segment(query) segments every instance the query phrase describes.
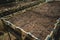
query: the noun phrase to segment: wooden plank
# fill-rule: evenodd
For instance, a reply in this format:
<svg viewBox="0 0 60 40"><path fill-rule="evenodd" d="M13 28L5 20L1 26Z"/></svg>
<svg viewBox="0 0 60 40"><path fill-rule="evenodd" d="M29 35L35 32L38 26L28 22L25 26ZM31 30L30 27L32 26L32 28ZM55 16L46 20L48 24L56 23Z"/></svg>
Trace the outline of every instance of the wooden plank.
<svg viewBox="0 0 60 40"><path fill-rule="evenodd" d="M54 28L51 32L50 35L47 36L45 40L50 40L54 39L54 34L55 36L57 32L60 27L60 17L58 20L57 18L57 23L55 23L55 27Z"/></svg>
<svg viewBox="0 0 60 40"><path fill-rule="evenodd" d="M39 39L33 35L29 32L24 31L23 29L14 25L10 22L3 19L2 20L2 21L4 25L5 29L9 30L7 31L9 32L14 35L14 36L20 40L27 40L25 39L34 40L41 40Z"/></svg>

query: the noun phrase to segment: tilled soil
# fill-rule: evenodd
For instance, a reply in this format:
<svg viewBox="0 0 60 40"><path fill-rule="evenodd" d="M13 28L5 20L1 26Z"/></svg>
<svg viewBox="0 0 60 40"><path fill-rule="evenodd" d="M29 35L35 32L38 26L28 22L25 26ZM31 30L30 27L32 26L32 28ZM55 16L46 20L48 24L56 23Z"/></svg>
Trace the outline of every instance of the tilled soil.
<svg viewBox="0 0 60 40"><path fill-rule="evenodd" d="M19 15L14 16L9 19L8 20L15 25L20 27L25 30L25 31L30 32L37 37L42 40L44 40L48 34L51 34L49 33L53 30L54 26L54 23L55 25L56 21L60 16L60 2L48 2L50 3L46 3L42 5L37 7L37 8L27 11L26 12Z"/></svg>

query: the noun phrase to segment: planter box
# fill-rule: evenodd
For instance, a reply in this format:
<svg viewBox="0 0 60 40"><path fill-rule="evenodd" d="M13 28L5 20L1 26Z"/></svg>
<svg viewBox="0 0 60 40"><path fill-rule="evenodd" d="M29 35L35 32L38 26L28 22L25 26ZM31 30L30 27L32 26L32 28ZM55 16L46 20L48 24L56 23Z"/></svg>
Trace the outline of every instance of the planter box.
<svg viewBox="0 0 60 40"><path fill-rule="evenodd" d="M50 36L53 37L54 35L53 33L55 32L53 30L56 30L56 28L54 29L55 26L54 26L54 22L50 22L51 20L42 17L42 18L39 15L36 15L36 14L30 11L27 11L27 12L23 13L22 14L16 15L6 20L9 21L8 25L10 23L11 24L10 27L12 27L13 29L17 28L17 27L23 29L24 31L29 32L34 35L35 37L37 37L39 40L47 40L49 38L45 39L47 37L47 35L51 35L49 36L50 37ZM15 25L14 27L13 25ZM45 20L47 20L45 21ZM12 30L11 31L12 31ZM52 33L51 32L52 32ZM51 34L50 33L51 33Z"/></svg>
<svg viewBox="0 0 60 40"><path fill-rule="evenodd" d="M1 7L0 12L0 17L6 16L12 13L12 14L18 11L21 11L27 8L33 7L34 6L40 4L40 1L33 1L35 2L31 2L27 3L29 2L25 3L20 4L22 3L16 3L16 6L14 3L9 5L9 4L4 6L4 5ZM5 6L6 6L6 7L5 8Z"/></svg>
<svg viewBox="0 0 60 40"><path fill-rule="evenodd" d="M41 9L40 6L35 8L35 9L28 10L22 13L18 12L15 15L7 16L7 18L5 20L3 20L3 22L5 26L5 29L7 27L8 30L8 27L11 33L12 33L11 31L13 31L13 30L16 31L15 34L18 33L19 35L16 35L16 36L18 36L17 38L19 39L20 38L20 39L23 39L26 40L27 38L29 38L29 40L36 40L37 39L37 40L53 40L54 39L55 40L55 36L56 35L60 25L60 19L57 20L56 16L59 16L58 14L55 13L55 11L58 12L56 10L58 10L59 6L57 6L57 9L55 9L55 8L58 2L56 2L56 5L55 2L50 4L49 6L47 6L49 3L47 5L44 6L42 4ZM50 6L50 5L53 4L53 6ZM52 10L52 8L51 7L53 7L54 9ZM50 10L48 11L48 7ZM24 34L24 36L20 36ZM51 12L51 9L53 12ZM58 21L56 22L56 20ZM44 7L46 7L44 8ZM47 13L47 12L49 12ZM50 13L48 14L48 13ZM30 34L30 33L32 33ZM60 3L60 2L59 2ZM54 5L55 4L55 5ZM43 8L42 8L43 7ZM54 13L53 12L54 12ZM55 23L56 23L56 24ZM55 25L54 25L55 24ZM11 29L11 30L10 29ZM32 36L33 35L33 36ZM23 38L22 38L23 37Z"/></svg>

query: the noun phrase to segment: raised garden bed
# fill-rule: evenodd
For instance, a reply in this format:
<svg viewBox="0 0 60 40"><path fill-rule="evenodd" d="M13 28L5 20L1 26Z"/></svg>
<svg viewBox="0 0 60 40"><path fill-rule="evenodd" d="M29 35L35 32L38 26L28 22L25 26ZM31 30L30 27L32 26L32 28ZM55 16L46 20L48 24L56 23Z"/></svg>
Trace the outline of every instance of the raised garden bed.
<svg viewBox="0 0 60 40"><path fill-rule="evenodd" d="M33 34L35 36L41 40L46 40L44 39L48 36L46 35L49 35L54 28L55 27L54 23L55 24L58 17L59 19L60 15L59 12L60 14L59 9L60 11L59 7L60 8L59 4L60 6L60 2L50 2L52 3L47 3L43 5L42 6L35 9L29 10L23 13L21 13L17 12L17 14L9 18L7 18L7 21L11 22L12 24L16 25L17 28L17 26L23 29L27 32L29 32ZM55 3L56 3L56 4L55 5Z"/></svg>
<svg viewBox="0 0 60 40"><path fill-rule="evenodd" d="M0 17L6 16L10 14L12 14L16 12L21 11L23 10L34 6L40 4L40 1L35 2L37 1L29 3L28 3L23 6L24 5L21 6L20 4L17 6L10 8L8 8L4 10L5 9L1 10L0 15Z"/></svg>

